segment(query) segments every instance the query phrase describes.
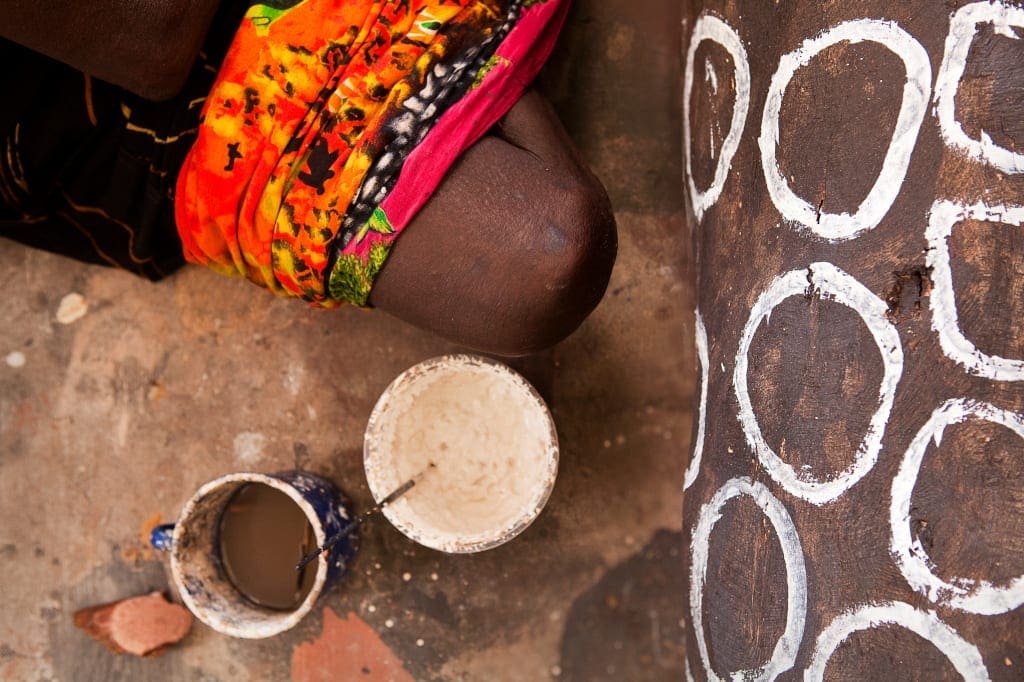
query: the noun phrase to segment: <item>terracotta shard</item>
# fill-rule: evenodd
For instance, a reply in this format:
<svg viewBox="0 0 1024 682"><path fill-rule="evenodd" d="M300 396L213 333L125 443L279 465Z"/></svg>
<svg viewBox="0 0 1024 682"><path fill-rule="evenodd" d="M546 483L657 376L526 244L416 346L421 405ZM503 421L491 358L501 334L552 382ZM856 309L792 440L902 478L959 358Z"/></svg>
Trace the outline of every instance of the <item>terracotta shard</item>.
<svg viewBox="0 0 1024 682"><path fill-rule="evenodd" d="M75 625L103 644L114 653L128 653L140 656L156 656L161 654L170 646L184 638L190 630L193 618L190 612L182 606L168 602L162 593L153 593L116 602L89 607L76 612L73 617Z"/></svg>
<svg viewBox="0 0 1024 682"><path fill-rule="evenodd" d="M317 639L299 644L293 650L291 670L292 682L327 682L333 680L360 680L368 682L412 682L413 678L404 667L402 662L380 638L373 628L354 613L350 612L343 617L339 617L329 607L325 607L323 613L323 631Z"/></svg>

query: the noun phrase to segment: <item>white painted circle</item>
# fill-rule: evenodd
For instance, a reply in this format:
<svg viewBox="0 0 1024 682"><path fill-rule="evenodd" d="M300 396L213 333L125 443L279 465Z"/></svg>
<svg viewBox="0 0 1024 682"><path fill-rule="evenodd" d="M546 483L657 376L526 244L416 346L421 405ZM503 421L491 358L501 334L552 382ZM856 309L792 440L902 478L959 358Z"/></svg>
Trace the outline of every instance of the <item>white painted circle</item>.
<svg viewBox="0 0 1024 682"><path fill-rule="evenodd" d="M875 629L881 626L892 625L903 627L933 644L950 662L965 680L978 681L990 679L980 653L976 647L962 638L957 632L943 622L932 612L921 611L899 601L878 604L868 604L839 616L818 636L811 662L804 674L804 682L818 682L824 679L824 675L828 662L842 643L852 634L859 631Z"/></svg>
<svg viewBox="0 0 1024 682"><path fill-rule="evenodd" d="M707 573L710 537L715 525L721 518L723 508L730 499L743 495L751 497L771 523L781 547L787 576L787 612L785 630L775 646L770 660L757 669L733 672L730 676L734 679L770 681L793 667L803 637L806 614L807 582L803 551L794 523L782 503L762 484L745 477L728 480L708 503L701 508L691 541L690 610L693 628L704 669L709 680L719 680L711 665L703 622L703 597Z"/></svg>
<svg viewBox="0 0 1024 682"><path fill-rule="evenodd" d="M941 347L946 356L964 366L969 373L1000 381L1024 381L1024 360L1007 358L983 353L966 337L960 327L953 283L948 240L956 223L965 220L974 220L1009 224L1018 227L1024 225L1024 206L988 206L981 202L969 205L939 199L932 206L926 231L927 243L926 262L932 269L933 289L929 300L932 313L932 327L938 334Z"/></svg>
<svg viewBox="0 0 1024 682"><path fill-rule="evenodd" d="M980 24L990 23L996 33L1017 40L1021 37L1012 27L1024 30L1024 9L1007 5L997 0L992 2L976 2L963 6L953 14L944 48L943 60L937 76L934 97L936 114L944 141L952 148L963 152L969 157L990 165L1008 174L1024 173L1024 153L1018 153L996 144L984 130L979 131L979 140L969 137L956 117L955 100L965 69L970 50Z"/></svg>
<svg viewBox="0 0 1024 682"><path fill-rule="evenodd" d="M755 303L741 337L734 373L734 387L739 408L738 417L748 444L772 478L791 494L818 506L835 500L871 470L877 459L903 367L903 354L898 332L886 317L887 306L854 278L831 263L817 262L805 270L794 270L776 278ZM824 297L853 309L863 320L880 351L883 364L883 377L880 385L879 403L852 463L847 469L830 480L818 480L807 474L799 472L780 458L766 442L753 409L747 383L749 349L756 332L762 321L768 320L773 309L790 296L804 296L810 285Z"/></svg>
<svg viewBox="0 0 1024 682"><path fill-rule="evenodd" d="M701 385L697 432L690 462L684 476L684 491L693 484L700 472L701 463L705 438L708 386L710 376L707 332L700 313L698 309L695 314L695 341L701 372Z"/></svg>
<svg viewBox="0 0 1024 682"><path fill-rule="evenodd" d="M963 422L971 417L1005 426L1024 441L1024 418L1017 414L986 403L964 399L951 399L935 410L929 420L919 431L908 448L892 486L892 499L890 508L891 548L894 559L910 586L936 604L982 615L995 615L1010 611L1024 604L1024 575L1014 578L1008 586L998 587L986 581L955 577L950 583L936 576L934 566L921 542L911 535L910 524L911 500L923 459L930 441L940 444L946 427Z"/></svg>
<svg viewBox="0 0 1024 682"><path fill-rule="evenodd" d="M815 37L806 39L799 48L783 56L771 81L763 112L761 130L758 140L767 188L773 202L785 219L796 222L820 236L831 241L851 239L877 226L891 207L902 186L929 100L931 85L931 68L928 53L918 41L893 22L870 19L862 19L843 23ZM901 104L893 134L880 173L867 195L853 214L821 212L793 192L777 161L776 151L779 141L779 118L786 90L797 69L806 65L824 49L844 41L852 43L867 41L878 43L896 54L903 62L906 75Z"/></svg>
<svg viewBox="0 0 1024 682"><path fill-rule="evenodd" d="M689 44L685 69L683 101L684 133L684 146L687 182L692 205L698 225L707 210L716 203L723 189L746 122L750 97L750 68L746 52L738 33L724 21L712 15L703 14L696 22ZM713 179L707 190L703 191L698 190L692 176L692 159L690 101L692 92L695 55L698 45L706 40L717 43L729 53L734 64L735 98L729 132L723 142Z"/></svg>

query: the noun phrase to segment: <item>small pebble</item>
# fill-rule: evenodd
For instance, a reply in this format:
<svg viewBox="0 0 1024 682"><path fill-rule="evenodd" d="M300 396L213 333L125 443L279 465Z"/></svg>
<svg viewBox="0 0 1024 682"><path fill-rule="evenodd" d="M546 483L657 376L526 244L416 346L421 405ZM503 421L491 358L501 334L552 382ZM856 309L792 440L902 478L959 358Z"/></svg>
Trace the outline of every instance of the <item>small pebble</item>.
<svg viewBox="0 0 1024 682"><path fill-rule="evenodd" d="M430 577L432 581L436 581L439 579L437 573L432 573L431 572Z"/></svg>
<svg viewBox="0 0 1024 682"><path fill-rule="evenodd" d="M72 292L63 297L58 307L56 314L57 321L65 325L71 324L84 316L88 310L88 304L83 296L76 292Z"/></svg>
<svg viewBox="0 0 1024 682"><path fill-rule="evenodd" d="M388 618L385 622L385 626L388 628L393 628L395 624L395 620Z"/></svg>
<svg viewBox="0 0 1024 682"><path fill-rule="evenodd" d="M24 366L26 361L25 355L21 352L17 351L13 351L6 356L5 360L7 365L13 368L20 368Z"/></svg>
<svg viewBox="0 0 1024 682"><path fill-rule="evenodd" d="M424 646L425 643L423 639L417 639L416 642L416 646L420 647Z"/></svg>
<svg viewBox="0 0 1024 682"><path fill-rule="evenodd" d="M404 572L402 576L403 581L408 582L410 581L412 577L411 573L407 572Z"/></svg>
<svg viewBox="0 0 1024 682"><path fill-rule="evenodd" d="M603 447L606 448L610 448L611 446L611 441L609 440L604 440L603 443Z"/></svg>
<svg viewBox="0 0 1024 682"><path fill-rule="evenodd" d="M372 613L376 612L376 608L375 605L371 604L367 606L367 611L371 613Z"/></svg>
<svg viewBox="0 0 1024 682"><path fill-rule="evenodd" d="M555 677L559 677L560 676L562 671L559 665L554 665L550 670L551 674Z"/></svg>

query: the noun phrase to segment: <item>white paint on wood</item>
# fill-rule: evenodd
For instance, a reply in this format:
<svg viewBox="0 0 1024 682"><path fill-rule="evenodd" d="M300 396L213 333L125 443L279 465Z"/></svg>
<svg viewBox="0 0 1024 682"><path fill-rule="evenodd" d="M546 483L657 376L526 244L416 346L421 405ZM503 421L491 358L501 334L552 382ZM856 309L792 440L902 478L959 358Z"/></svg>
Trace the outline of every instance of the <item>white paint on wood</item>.
<svg viewBox="0 0 1024 682"><path fill-rule="evenodd" d="M819 682L823 679L830 658L852 633L894 625L905 628L931 643L944 655L965 680L978 681L989 680L988 673L981 655L977 647L963 639L956 631L940 620L934 612L918 610L908 604L900 602L889 602L877 604L868 604L842 614L833 620L818 637L811 663L804 673L804 682Z"/></svg>
<svg viewBox="0 0 1024 682"><path fill-rule="evenodd" d="M1024 172L1024 153L1016 152L996 144L984 130L980 130L978 139L970 137L963 128L956 114L955 101L966 66L971 47L982 24L992 24L995 33L1018 41L1021 37L1013 28L1024 29L1024 9L1006 5L1002 2L989 2L976 2L961 7L951 18L949 31L945 43L943 58L936 80L934 99L935 109L943 139L951 148L961 151L969 157L990 165L1006 173L1013 174Z"/></svg>
<svg viewBox="0 0 1024 682"><path fill-rule="evenodd" d="M803 42L797 49L783 56L771 81L763 112L759 142L763 170L769 194L776 207L784 217L831 241L851 239L877 226L891 207L902 186L929 100L931 84L931 67L927 52L917 40L893 22L870 19L861 19L843 23ZM820 210L794 193L779 166L776 153L779 142L779 121L786 90L795 73L825 49L841 42L857 43L865 41L874 42L890 50L902 60L906 76L900 108L892 137L880 172L873 186L854 213L829 213ZM855 145L857 140L847 140Z"/></svg>
<svg viewBox="0 0 1024 682"><path fill-rule="evenodd" d="M826 504L838 498L871 470L877 460L898 384L902 374L904 357L898 332L886 317L887 307L881 300L854 278L831 263L815 262L808 269L794 270L776 278L755 302L741 337L734 372L734 388L739 408L738 417L748 444L772 478L790 494L817 505ZM798 471L778 456L765 440L752 405L748 387L748 355L752 341L761 323L770 321L771 312L788 297L806 295L811 288L814 294L849 307L859 315L871 334L880 352L883 365L883 375L879 389L878 404L852 462L847 469L826 480L819 480L807 471Z"/></svg>
<svg viewBox="0 0 1024 682"><path fill-rule="evenodd" d="M690 462L684 477L684 490L689 488L699 475L705 438L709 374L709 359L707 333L700 311L698 309L695 315L696 319L695 330L697 353L700 365L701 388L698 415L698 428Z"/></svg>
<svg viewBox="0 0 1024 682"><path fill-rule="evenodd" d="M709 58L705 58L705 79L709 84L712 89L712 94L717 94L719 85L718 82L718 77L713 64Z"/></svg>
<svg viewBox="0 0 1024 682"><path fill-rule="evenodd" d="M704 214L719 198L723 189L746 122L750 96L750 69L746 51L737 32L722 20L712 15L704 14L696 21L688 48L684 81L683 115L684 121L684 145L687 182L691 201L697 224L701 222ZM693 88L695 55L698 45L707 39L722 46L731 56L734 67L735 99L729 132L722 145L711 184L704 192L698 190L692 176L692 158L690 100ZM717 92L717 75L711 85Z"/></svg>
<svg viewBox="0 0 1024 682"><path fill-rule="evenodd" d="M941 443L945 428L972 418L999 424L1009 429L1020 438L1024 440L1024 418L1012 412L998 408L988 403L964 399L951 399L935 410L930 418L911 442L892 485L890 513L892 555L910 586L936 604L978 614L994 615L1008 612L1024 604L1024 575L1014 578L1007 586L996 586L986 581L959 577L946 581L936 575L936 569L922 543L911 533L911 509L913 492L929 441L933 441L937 448Z"/></svg>
<svg viewBox="0 0 1024 682"><path fill-rule="evenodd" d="M1024 206L988 206L981 202L969 205L938 199L932 206L926 231L927 243L926 262L932 269L933 288L930 297L933 329L938 333L940 344L946 356L964 366L969 373L1000 381L1024 381L1024 360L1007 358L983 353L966 337L960 327L955 297L948 240L956 223L966 220L973 220L1000 223L1021 227L1024 222Z"/></svg>
<svg viewBox="0 0 1024 682"><path fill-rule="evenodd" d="M712 668L703 621L703 597L707 574L711 533L722 515L723 508L733 498L745 495L753 500L769 520L780 544L786 569L787 609L785 629L775 646L770 659L759 668L731 673L733 679L770 682L793 667L804 633L807 598L807 581L804 556L800 540L793 521L782 503L762 484L745 477L730 479L700 511L691 542L690 608L693 630L706 674L709 680L721 680Z"/></svg>

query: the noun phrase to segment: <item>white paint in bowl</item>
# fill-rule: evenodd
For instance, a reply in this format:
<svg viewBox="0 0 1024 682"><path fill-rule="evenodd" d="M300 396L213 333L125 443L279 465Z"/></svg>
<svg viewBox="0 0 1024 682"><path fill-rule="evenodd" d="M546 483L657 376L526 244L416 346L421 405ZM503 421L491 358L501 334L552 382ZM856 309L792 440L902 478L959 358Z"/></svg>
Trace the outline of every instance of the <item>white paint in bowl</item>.
<svg viewBox="0 0 1024 682"><path fill-rule="evenodd" d="M411 539L427 547L450 553L477 552L503 544L523 531L538 516L552 490L557 471L558 445L553 419L543 400L525 379L505 365L480 356L449 355L425 361L405 371L384 391L369 419L364 442L364 463L369 486L375 500L379 501L412 477L427 470L410 491L382 510L394 526Z"/></svg>

